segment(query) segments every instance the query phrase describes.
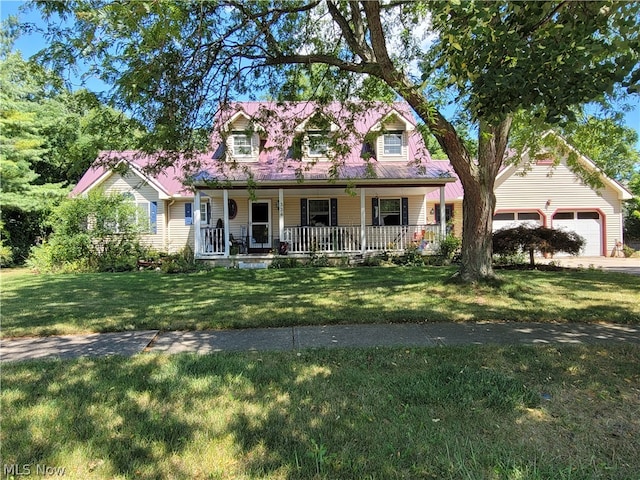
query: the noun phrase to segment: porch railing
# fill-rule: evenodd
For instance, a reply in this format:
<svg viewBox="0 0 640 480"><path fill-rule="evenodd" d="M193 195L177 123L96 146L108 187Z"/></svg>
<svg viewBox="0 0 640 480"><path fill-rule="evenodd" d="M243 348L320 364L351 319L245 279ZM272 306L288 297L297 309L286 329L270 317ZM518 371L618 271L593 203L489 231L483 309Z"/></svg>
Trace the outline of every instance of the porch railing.
<svg viewBox="0 0 640 480"><path fill-rule="evenodd" d="M365 232L367 240L366 245L367 251L403 251L410 246L414 246L422 250L431 250L439 240L440 236L438 225L416 225L410 226L406 225L404 226L365 226Z"/></svg>
<svg viewBox="0 0 640 480"><path fill-rule="evenodd" d="M290 226L285 228L283 238L272 242L274 250L278 250L278 241L284 242L289 253L303 254L316 253L363 253L361 231L361 226ZM411 246L415 246L422 251L431 251L435 249L440 239L440 227L436 224L430 225L372 226L364 227L365 252L370 253L378 251L401 252ZM200 234L200 245L201 253L205 255L224 255L224 228L202 227ZM246 242L236 241L240 247L235 253L246 253ZM235 244L232 240L230 247ZM234 241L239 237L234 236Z"/></svg>
<svg viewBox="0 0 640 480"><path fill-rule="evenodd" d="M225 249L224 246L224 228L202 227L200 234L200 247L203 254L224 254Z"/></svg>
<svg viewBox="0 0 640 480"><path fill-rule="evenodd" d="M331 227L323 226L319 227L303 226L296 227L286 227L282 241L286 243L290 253L330 252L355 253L361 250L360 226Z"/></svg>

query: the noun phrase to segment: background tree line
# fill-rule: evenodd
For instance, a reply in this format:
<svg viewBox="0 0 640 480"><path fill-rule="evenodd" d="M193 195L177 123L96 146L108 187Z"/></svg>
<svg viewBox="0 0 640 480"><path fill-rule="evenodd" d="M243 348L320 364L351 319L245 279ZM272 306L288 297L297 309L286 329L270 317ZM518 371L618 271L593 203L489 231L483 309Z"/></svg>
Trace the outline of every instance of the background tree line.
<svg viewBox="0 0 640 480"><path fill-rule="evenodd" d="M30 248L50 231L47 220L52 208L67 196L73 186L96 158L99 150L123 150L135 146L135 139L141 130L140 125L116 110L105 105L95 94L84 89L71 91L57 74L35 61L24 59L19 51L14 51L13 46L18 30L16 20L11 18L0 30L0 173L2 181L0 187L0 203L2 207L0 230L2 238L2 264L22 264L28 256Z"/></svg>
<svg viewBox="0 0 640 480"><path fill-rule="evenodd" d="M38 74L10 80L8 87L24 84L2 99L2 118L16 142L7 142L7 204L15 215L45 211L47 195L60 196L102 148L128 148L186 154L206 145L203 140L220 105L239 96L285 100L405 99L417 113L430 149L449 158L465 189L461 277L469 281L491 277L491 219L494 204L493 183L500 166L509 160L507 152L536 151L542 132L553 126L608 174L638 192L638 153L634 147L637 133L621 124L619 95L638 95L640 78L638 24L640 4L612 1L588 2L406 2L306 1L245 3L237 1L169 3L74 0L69 2L31 2L48 21L49 48L39 57L42 63L17 66L17 72L33 69ZM90 72L114 87L110 102L141 123L136 124L100 102L88 92L69 92L43 63L61 72L81 60L91 64ZM25 62L8 48L3 51L2 62ZM594 103L602 106L597 115L584 113ZM5 223L11 243L18 235ZM640 216L636 201L628 217ZM19 204L27 198L42 209ZM70 19L62 25L56 15ZM160 167L172 160L161 158ZM24 225L43 225L38 220Z"/></svg>

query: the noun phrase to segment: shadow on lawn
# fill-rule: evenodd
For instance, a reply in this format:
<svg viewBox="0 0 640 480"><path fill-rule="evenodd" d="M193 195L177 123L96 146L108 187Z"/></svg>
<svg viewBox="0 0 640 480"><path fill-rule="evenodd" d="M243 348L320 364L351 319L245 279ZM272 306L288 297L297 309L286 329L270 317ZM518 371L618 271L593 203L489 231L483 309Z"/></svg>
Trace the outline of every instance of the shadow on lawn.
<svg viewBox="0 0 640 480"><path fill-rule="evenodd" d="M595 356L583 347L560 351L555 348L493 348L488 352L477 348L413 350L395 349L341 350L278 354L148 356L16 365L9 367L3 380L3 460L7 463L43 463L73 461L75 465L60 465L74 471L76 477L173 478L434 478L470 476L480 477L499 468L513 467L512 473L535 472L548 479L567 469L584 479L598 462L630 462L626 468L633 468L637 442L608 437L608 449L585 448L585 459L571 449L568 458L556 454L564 440L556 435L557 428L545 421L529 433L543 434L546 442L532 446L526 438L519 439L514 429L525 408L539 405L539 388L561 388L571 364L579 367L571 372L570 381L583 386L597 379L601 398L619 396L617 376L637 378L637 350L617 348L612 354L601 348ZM611 371L594 367L605 354L611 359ZM591 432L589 436L599 443L608 432ZM627 471L612 469L612 478ZM607 456L613 443L615 460Z"/></svg>
<svg viewBox="0 0 640 480"><path fill-rule="evenodd" d="M130 360L115 357L96 361L54 362L11 367L3 382L6 396L3 419L3 459L6 463L31 464L54 463L73 471L78 478L114 476L152 478L226 478L271 476L282 479L379 475L415 475L446 470L442 427L424 419L425 408L436 415L443 404L454 406L459 416L446 425L457 435L465 435L465 409L513 415L520 404L537 404L537 395L513 378L463 362L469 378L459 375L460 365L441 367L433 356L424 358L431 366L426 373L410 373L402 367L404 362L414 363L417 352L374 352L317 352L309 357L292 354L267 355L263 358L232 355L156 357L146 356ZM442 453L442 465L420 465L423 455L433 455L434 449ZM60 465L60 458L81 462L76 465Z"/></svg>
<svg viewBox="0 0 640 480"><path fill-rule="evenodd" d="M446 281L453 272L452 268L394 268L320 269L303 268L277 271L219 270L191 275L163 275L150 272L104 274L28 276L14 286L9 282L3 292L3 336L22 335L45 335L76 332L99 332L150 329L165 330L264 327L322 324L443 321L452 320L604 321L626 323L640 323L640 312L637 303L621 303L614 300L616 293L623 292L626 299L640 293L636 276L598 272L509 272L504 274L507 279L500 288L446 285ZM583 304L593 292L605 300L594 305Z"/></svg>

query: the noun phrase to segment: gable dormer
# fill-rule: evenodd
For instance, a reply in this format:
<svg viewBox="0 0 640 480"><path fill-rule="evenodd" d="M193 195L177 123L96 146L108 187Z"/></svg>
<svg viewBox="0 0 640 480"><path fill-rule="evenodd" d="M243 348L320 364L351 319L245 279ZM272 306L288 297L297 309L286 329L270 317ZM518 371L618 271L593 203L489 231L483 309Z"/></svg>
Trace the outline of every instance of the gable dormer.
<svg viewBox="0 0 640 480"><path fill-rule="evenodd" d="M385 115L375 124L371 127L371 131L375 139L372 143L378 161L408 161L408 152L409 136L415 129L415 125L403 115L394 109Z"/></svg>
<svg viewBox="0 0 640 480"><path fill-rule="evenodd" d="M242 110L239 110L228 119L222 126L223 135L226 140L226 150L231 158L238 161L245 161L250 162L257 161L260 151L260 141L265 132L264 128Z"/></svg>
<svg viewBox="0 0 640 480"><path fill-rule="evenodd" d="M339 129L338 125L321 114L317 113L308 117L295 127L295 141L300 143L302 158L308 160L328 159L331 151L331 136Z"/></svg>

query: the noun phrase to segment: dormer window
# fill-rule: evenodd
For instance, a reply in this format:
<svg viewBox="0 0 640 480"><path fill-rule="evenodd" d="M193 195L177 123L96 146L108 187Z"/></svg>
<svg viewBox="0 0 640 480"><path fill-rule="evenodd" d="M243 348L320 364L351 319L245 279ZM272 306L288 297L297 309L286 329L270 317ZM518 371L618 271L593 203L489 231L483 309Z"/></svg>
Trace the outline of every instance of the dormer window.
<svg viewBox="0 0 640 480"><path fill-rule="evenodd" d="M238 157L243 156L251 156L252 152L251 136L245 133L237 132L232 133L233 149L233 155Z"/></svg>
<svg viewBox="0 0 640 480"><path fill-rule="evenodd" d="M402 131L396 131L392 132L384 133L383 140L383 154L391 156L398 156L402 155L403 133Z"/></svg>
<svg viewBox="0 0 640 480"><path fill-rule="evenodd" d="M307 135L308 139L308 151L310 156L326 156L328 149L327 133L320 131L309 131Z"/></svg>

